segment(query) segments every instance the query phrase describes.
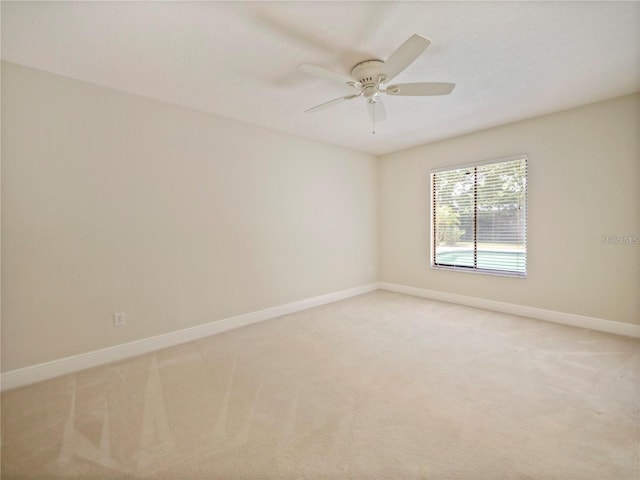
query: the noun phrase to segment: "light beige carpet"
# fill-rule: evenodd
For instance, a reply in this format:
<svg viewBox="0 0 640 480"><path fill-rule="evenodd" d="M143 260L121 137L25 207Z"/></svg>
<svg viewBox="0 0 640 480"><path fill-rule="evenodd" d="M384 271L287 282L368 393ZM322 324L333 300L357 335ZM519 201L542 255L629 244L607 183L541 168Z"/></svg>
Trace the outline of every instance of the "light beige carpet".
<svg viewBox="0 0 640 480"><path fill-rule="evenodd" d="M207 479L451 479L631 480L640 478L640 344L638 340L380 291L134 358L2 394L2 479L104 478Z"/></svg>

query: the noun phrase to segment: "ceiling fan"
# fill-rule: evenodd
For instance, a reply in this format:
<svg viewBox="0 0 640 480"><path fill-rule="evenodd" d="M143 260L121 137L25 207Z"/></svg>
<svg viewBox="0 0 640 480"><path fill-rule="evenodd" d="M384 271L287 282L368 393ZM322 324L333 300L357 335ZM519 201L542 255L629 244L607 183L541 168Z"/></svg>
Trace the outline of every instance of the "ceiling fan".
<svg viewBox="0 0 640 480"><path fill-rule="evenodd" d="M368 60L358 63L352 68L350 76L332 71L320 66L309 64L300 64L298 69L308 74L330 81L340 83L357 90L355 93L338 98L307 109L306 113L316 112L331 106L360 97L365 98L370 115L374 123L386 119L386 112L379 94L385 94L395 96L424 96L447 95L455 88L455 83L440 83L426 82L397 84L389 85L389 82L414 62L431 43L429 39L418 34L414 34L394 51L386 61L376 60Z"/></svg>

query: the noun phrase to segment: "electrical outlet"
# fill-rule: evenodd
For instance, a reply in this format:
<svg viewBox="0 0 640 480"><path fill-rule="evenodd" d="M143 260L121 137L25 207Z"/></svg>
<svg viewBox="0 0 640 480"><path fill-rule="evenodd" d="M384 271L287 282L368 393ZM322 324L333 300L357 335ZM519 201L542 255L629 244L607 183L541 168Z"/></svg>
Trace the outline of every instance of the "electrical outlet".
<svg viewBox="0 0 640 480"><path fill-rule="evenodd" d="M125 314L124 312L120 312L118 313L114 313L113 316L113 323L114 327L120 327L125 325L126 323L125 318Z"/></svg>

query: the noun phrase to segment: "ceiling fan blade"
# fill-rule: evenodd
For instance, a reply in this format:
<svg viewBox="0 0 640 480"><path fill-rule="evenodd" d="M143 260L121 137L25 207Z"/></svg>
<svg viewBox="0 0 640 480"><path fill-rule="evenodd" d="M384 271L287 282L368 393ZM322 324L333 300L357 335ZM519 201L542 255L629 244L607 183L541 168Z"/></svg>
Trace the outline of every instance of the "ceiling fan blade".
<svg viewBox="0 0 640 480"><path fill-rule="evenodd" d="M419 82L421 83L410 83L393 85L387 86L386 93L390 95L403 96L428 96L449 95L456 85L452 83Z"/></svg>
<svg viewBox="0 0 640 480"><path fill-rule="evenodd" d="M379 97L376 102L367 102L367 106L369 113L371 117L375 122L382 121L386 119L386 110L382 101Z"/></svg>
<svg viewBox="0 0 640 480"><path fill-rule="evenodd" d="M298 66L298 69L303 72L326 80L343 84L355 84L357 83L354 79L349 76L345 74L338 73L316 65L308 64L305 63Z"/></svg>
<svg viewBox="0 0 640 480"><path fill-rule="evenodd" d="M336 104L341 103L345 101L348 101L361 96L361 94L353 94L355 95L350 95L343 97L338 98L321 104L310 108L304 111L306 113L312 113L326 108Z"/></svg>
<svg viewBox="0 0 640 480"><path fill-rule="evenodd" d="M389 80L393 79L418 58L421 53L428 47L431 42L427 38L417 34L414 34L394 51L384 64L384 72Z"/></svg>

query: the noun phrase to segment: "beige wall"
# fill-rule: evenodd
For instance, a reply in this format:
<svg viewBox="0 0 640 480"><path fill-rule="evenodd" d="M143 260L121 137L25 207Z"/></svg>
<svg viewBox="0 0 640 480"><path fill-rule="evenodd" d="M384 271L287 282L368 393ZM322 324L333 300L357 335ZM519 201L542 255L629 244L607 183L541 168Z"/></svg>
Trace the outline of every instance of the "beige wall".
<svg viewBox="0 0 640 480"><path fill-rule="evenodd" d="M640 235L640 96L624 97L488 130L383 156L380 165L380 281L455 294L629 323L640 323L640 244L620 245L602 243L602 236ZM436 270L429 267L430 198L429 171L433 168L507 156L521 153L529 153L528 230L528 277L523 279Z"/></svg>
<svg viewBox="0 0 640 480"><path fill-rule="evenodd" d="M379 160L375 157L14 65L2 64L2 370L6 371L209 322L232 316L381 280L385 282L630 323L639 323L640 245L603 245L603 235L640 235L640 139L640 96L629 96L386 155ZM429 169L516 154L529 153L529 266L526 280L429 269ZM114 329L111 314L124 310L129 325Z"/></svg>
<svg viewBox="0 0 640 480"><path fill-rule="evenodd" d="M377 274L377 161L375 157L229 120L10 64L2 66L2 366L5 371L164 333L372 282ZM128 326L114 329L111 314L125 311Z"/></svg>

